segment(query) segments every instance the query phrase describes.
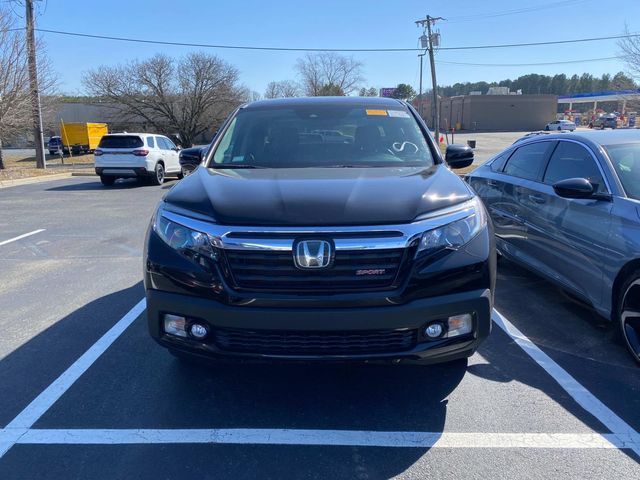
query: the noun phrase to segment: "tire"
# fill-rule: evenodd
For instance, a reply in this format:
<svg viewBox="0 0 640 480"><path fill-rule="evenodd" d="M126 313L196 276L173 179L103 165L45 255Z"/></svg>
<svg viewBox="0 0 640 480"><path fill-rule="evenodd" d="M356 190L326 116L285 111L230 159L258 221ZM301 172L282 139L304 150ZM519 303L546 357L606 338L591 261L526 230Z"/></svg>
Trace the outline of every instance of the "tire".
<svg viewBox="0 0 640 480"><path fill-rule="evenodd" d="M185 176L182 170L181 171L181 172L177 174L177 176L178 180L182 180L184 177Z"/></svg>
<svg viewBox="0 0 640 480"><path fill-rule="evenodd" d="M617 322L625 344L628 350L636 362L640 363L640 270L636 270L628 277L620 289L616 312Z"/></svg>
<svg viewBox="0 0 640 480"><path fill-rule="evenodd" d="M558 126L557 131L561 131L562 129L563 128L559 127Z"/></svg>
<svg viewBox="0 0 640 480"><path fill-rule="evenodd" d="M101 183L105 186L110 186L114 185L116 178L116 177L111 176L107 176L101 175L100 178Z"/></svg>
<svg viewBox="0 0 640 480"><path fill-rule="evenodd" d="M548 125L546 125L544 130L546 131L550 131L550 129Z"/></svg>
<svg viewBox="0 0 640 480"><path fill-rule="evenodd" d="M155 167L154 172L150 177L150 183L157 186L162 184L163 183L165 178L165 174L164 167L162 163L158 162Z"/></svg>

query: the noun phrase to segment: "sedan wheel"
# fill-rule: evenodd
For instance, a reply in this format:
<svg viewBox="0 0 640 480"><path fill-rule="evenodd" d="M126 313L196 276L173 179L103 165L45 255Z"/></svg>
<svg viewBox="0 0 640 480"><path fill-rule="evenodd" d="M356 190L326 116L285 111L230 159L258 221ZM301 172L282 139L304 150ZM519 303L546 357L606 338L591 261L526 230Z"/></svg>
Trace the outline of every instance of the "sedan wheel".
<svg viewBox="0 0 640 480"><path fill-rule="evenodd" d="M621 332L623 336L628 349L636 361L640 362L640 272L636 272L636 274L631 277L631 281L625 283L623 296L620 303L620 312L619 316Z"/></svg>

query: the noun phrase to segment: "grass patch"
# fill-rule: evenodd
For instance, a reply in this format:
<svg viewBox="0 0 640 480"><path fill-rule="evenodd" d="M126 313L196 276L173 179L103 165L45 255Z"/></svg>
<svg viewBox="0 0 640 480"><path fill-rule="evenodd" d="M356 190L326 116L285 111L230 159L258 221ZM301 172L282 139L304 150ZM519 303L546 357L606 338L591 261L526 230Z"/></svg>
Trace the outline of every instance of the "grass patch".
<svg viewBox="0 0 640 480"><path fill-rule="evenodd" d="M64 163L59 156L46 155L46 159L47 169L37 169L35 156L29 155L22 150L15 151L9 150L3 150L3 158L5 169L0 171L0 180L10 180L41 176L85 170L92 171L94 163L93 155L89 154L70 157L68 156L64 157Z"/></svg>

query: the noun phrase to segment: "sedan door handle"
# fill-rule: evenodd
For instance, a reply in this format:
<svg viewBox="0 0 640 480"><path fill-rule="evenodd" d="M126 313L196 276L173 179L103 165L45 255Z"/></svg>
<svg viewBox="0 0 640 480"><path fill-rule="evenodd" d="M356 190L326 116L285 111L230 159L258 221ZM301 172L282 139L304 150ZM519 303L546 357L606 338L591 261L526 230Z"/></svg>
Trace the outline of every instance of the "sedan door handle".
<svg viewBox="0 0 640 480"><path fill-rule="evenodd" d="M544 204L546 201L544 197L539 195L531 194L529 195L528 196L529 200L535 203L540 204Z"/></svg>

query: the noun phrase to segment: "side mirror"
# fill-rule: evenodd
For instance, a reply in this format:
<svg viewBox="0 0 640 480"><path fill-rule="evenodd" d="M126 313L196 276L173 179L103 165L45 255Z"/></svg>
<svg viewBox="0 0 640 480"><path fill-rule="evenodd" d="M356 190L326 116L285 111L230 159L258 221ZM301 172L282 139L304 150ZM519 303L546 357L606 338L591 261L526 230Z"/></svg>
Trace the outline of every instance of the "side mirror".
<svg viewBox="0 0 640 480"><path fill-rule="evenodd" d="M196 165L201 163L203 159L203 153L202 149L198 148L194 148L190 149L182 150L180 159L182 163L186 163Z"/></svg>
<svg viewBox="0 0 640 480"><path fill-rule="evenodd" d="M572 178L559 181L552 186L557 195L564 198L577 199L586 199L611 200L611 196L609 194L597 193L592 183L587 178Z"/></svg>
<svg viewBox="0 0 640 480"><path fill-rule="evenodd" d="M474 153L472 148L466 145L458 144L453 144L446 147L445 161L451 168L456 169L468 167L474 162Z"/></svg>

